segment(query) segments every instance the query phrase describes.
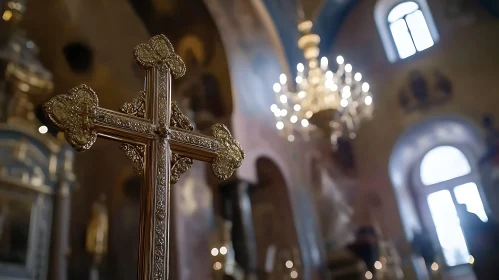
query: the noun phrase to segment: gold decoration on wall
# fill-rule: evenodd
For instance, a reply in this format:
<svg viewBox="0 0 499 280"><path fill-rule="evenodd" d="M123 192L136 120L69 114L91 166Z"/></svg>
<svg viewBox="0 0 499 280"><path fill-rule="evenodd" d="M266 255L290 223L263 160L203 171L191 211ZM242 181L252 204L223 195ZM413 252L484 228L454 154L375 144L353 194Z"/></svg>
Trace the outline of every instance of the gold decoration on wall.
<svg viewBox="0 0 499 280"><path fill-rule="evenodd" d="M146 78L144 94L140 93L138 97L122 107L122 112L117 112L99 107L97 95L91 88L85 85L78 86L65 95L56 96L44 105L44 111L60 130L64 132L67 140L77 150L88 150L99 136L122 142L122 148L134 164L135 169L143 177L141 201L141 237L139 247L139 268L138 279L168 279L169 237L170 214L169 210L170 192L169 188L192 164L193 159L211 162L214 174L221 179L227 179L242 162L244 154L238 142L233 139L228 129L223 125L215 125L212 130L213 136L207 136L193 132L193 128L190 122L180 111L176 103L171 101L171 75L177 78L185 73L185 66L179 56L175 54L172 45L164 35L153 36L149 43L139 45L134 51L137 63L146 70Z"/></svg>

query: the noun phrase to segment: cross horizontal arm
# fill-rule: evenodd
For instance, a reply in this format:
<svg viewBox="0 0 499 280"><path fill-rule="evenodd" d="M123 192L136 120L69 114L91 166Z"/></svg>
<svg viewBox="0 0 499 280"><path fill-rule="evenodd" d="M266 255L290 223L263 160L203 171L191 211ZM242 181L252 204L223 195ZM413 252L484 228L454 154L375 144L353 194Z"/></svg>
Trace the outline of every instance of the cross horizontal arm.
<svg viewBox="0 0 499 280"><path fill-rule="evenodd" d="M155 127L150 121L130 115L98 107L98 98L94 91L89 87L85 85L81 85L74 88L67 94L57 96L53 98L43 106L46 114L54 123L60 131L63 131L68 142L79 151L89 149L96 140L98 135L109 138L135 144L144 144L155 138Z"/></svg>
<svg viewBox="0 0 499 280"><path fill-rule="evenodd" d="M177 154L191 158L209 162L211 163L213 173L219 178L223 180L227 179L232 175L233 171L240 166L244 158L244 153L239 144L232 136L230 132L226 126L221 124L216 124L211 129L212 137L202 135L194 132L173 127L170 128L168 138L172 151Z"/></svg>
<svg viewBox="0 0 499 280"><path fill-rule="evenodd" d="M98 133L100 135L104 137L136 144L144 144L155 138L154 132L155 128L153 124L147 120L132 116L122 113L98 107L96 116L94 120L94 128Z"/></svg>

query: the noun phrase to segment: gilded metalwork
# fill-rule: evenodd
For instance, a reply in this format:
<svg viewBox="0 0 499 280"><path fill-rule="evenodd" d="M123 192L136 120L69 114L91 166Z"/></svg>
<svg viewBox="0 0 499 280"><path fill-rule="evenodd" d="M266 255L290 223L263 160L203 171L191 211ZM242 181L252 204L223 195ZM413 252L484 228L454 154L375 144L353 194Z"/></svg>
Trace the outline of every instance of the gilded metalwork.
<svg viewBox="0 0 499 280"><path fill-rule="evenodd" d="M192 165L193 161L190 157L182 156L176 153L172 153L171 165L170 184L175 184L183 173L187 172L188 168L189 170ZM173 101L171 108L170 127L174 127L191 131L194 129L190 121L180 110L178 106L177 102Z"/></svg>
<svg viewBox="0 0 499 280"><path fill-rule="evenodd" d="M144 166L144 162L145 146L143 145L137 145L126 143L122 143L120 147L125 153L126 156L132 161L134 170L136 174L141 175L143 174Z"/></svg>
<svg viewBox="0 0 499 280"><path fill-rule="evenodd" d="M140 91L138 96L135 98L130 102L126 102L120 109L120 111L126 114L132 115L136 116L140 118L144 118L145 116L145 101L146 103L145 95L145 91Z"/></svg>
<svg viewBox="0 0 499 280"><path fill-rule="evenodd" d="M42 106L47 115L60 130L64 132L67 140L76 150L80 151L89 149L97 139L97 132L94 128L94 120L96 116L96 110L98 106L98 98L94 91L89 87L84 84L74 88L66 95L60 95L53 98Z"/></svg>
<svg viewBox="0 0 499 280"><path fill-rule="evenodd" d="M217 151L217 155L212 164L212 168L215 175L219 178L223 180L227 179L232 175L233 171L241 165L245 155L240 145L232 136L230 132L226 126L222 124L217 124L212 127L212 134L214 138L218 140L220 146Z"/></svg>
<svg viewBox="0 0 499 280"><path fill-rule="evenodd" d="M191 158L174 153L172 153L171 165L170 184L175 184L183 173L185 173L192 166L193 162Z"/></svg>
<svg viewBox="0 0 499 280"><path fill-rule="evenodd" d="M177 102L173 101L172 103L171 112L170 127L174 127L186 130L190 130L191 131L194 129L189 119L181 112L179 107L178 106Z"/></svg>
<svg viewBox="0 0 499 280"><path fill-rule="evenodd" d="M151 38L148 43L141 44L134 49L134 55L139 65L145 69L149 69L153 67L162 66L168 66L172 74L176 78L180 78L185 74L186 70L185 64L177 54L175 54L173 46L166 36L161 34L162 35L157 35Z"/></svg>
<svg viewBox="0 0 499 280"><path fill-rule="evenodd" d="M44 106L45 112L60 130L64 131L66 140L78 150L85 150L91 147L98 135L120 141L127 157L131 159L135 169L143 178L141 217L141 233L139 253L139 279L168 279L169 235L169 215L170 185L177 182L181 174L187 171L195 159L211 162L214 174L221 179L227 179L242 162L244 154L240 146L232 137L228 129L222 125L215 125L212 130L214 137L204 136L193 132L193 127L190 121L180 110L177 104L171 101L171 73L175 77L181 77L185 72L185 66L179 56L175 54L172 45L164 35L154 36L147 44L142 44L135 48L134 54L139 65L146 69L146 88L132 101L122 106L120 113L98 107L98 100L93 90L84 85L74 88L69 94L55 97Z"/></svg>

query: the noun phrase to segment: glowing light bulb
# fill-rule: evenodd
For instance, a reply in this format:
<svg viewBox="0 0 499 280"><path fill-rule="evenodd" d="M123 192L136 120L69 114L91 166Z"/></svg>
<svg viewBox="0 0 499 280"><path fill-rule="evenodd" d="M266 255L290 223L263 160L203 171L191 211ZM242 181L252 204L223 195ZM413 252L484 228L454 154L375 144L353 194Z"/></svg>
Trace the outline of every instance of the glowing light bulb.
<svg viewBox="0 0 499 280"><path fill-rule="evenodd" d="M8 10L4 12L2 16L2 18L4 21L8 21L12 18L12 14L13 15L11 11Z"/></svg>
<svg viewBox="0 0 499 280"><path fill-rule="evenodd" d="M44 125L40 126L38 130L40 132L38 133L45 134L48 132L48 128Z"/></svg>
<svg viewBox="0 0 499 280"><path fill-rule="evenodd" d="M333 79L334 75L332 71L331 72L330 70L326 72L326 78L329 79Z"/></svg>
<svg viewBox="0 0 499 280"><path fill-rule="evenodd" d="M297 76L295 79L296 83L300 84L301 82L302 84L303 78L301 76Z"/></svg>
<svg viewBox="0 0 499 280"><path fill-rule="evenodd" d="M329 79L325 81L325 85L327 89L328 87L330 90L333 86L334 82L331 80Z"/></svg>
<svg viewBox="0 0 499 280"><path fill-rule="evenodd" d="M357 73L354 75L354 79L357 81L360 81L362 78L362 74L361 73Z"/></svg>
<svg viewBox="0 0 499 280"><path fill-rule="evenodd" d="M313 112L311 111L307 111L305 115L306 118L311 118L313 116Z"/></svg>
<svg viewBox="0 0 499 280"><path fill-rule="evenodd" d="M223 246L220 248L220 252L222 255L226 255L228 250L227 249L225 246Z"/></svg>
<svg viewBox="0 0 499 280"><path fill-rule="evenodd" d="M345 99L349 99L347 98L351 97L351 93L350 88L349 86L345 86L344 88L343 86L342 93L342 98Z"/></svg>
<svg viewBox="0 0 499 280"><path fill-rule="evenodd" d="M306 97L306 92L305 91L301 91L298 93L298 97L301 99L302 99Z"/></svg>
<svg viewBox="0 0 499 280"><path fill-rule="evenodd" d="M370 96L366 96L364 102L365 100L365 104L367 105L371 105L372 103L372 97Z"/></svg>
<svg viewBox="0 0 499 280"><path fill-rule="evenodd" d="M338 64L343 64L344 62L344 58L342 56L338 56L336 60Z"/></svg>
<svg viewBox="0 0 499 280"><path fill-rule="evenodd" d="M285 264L287 268L292 268L293 266L293 262L291 260L287 260Z"/></svg>
<svg viewBox="0 0 499 280"><path fill-rule="evenodd" d="M295 279L299 276L298 275L297 271L293 271L290 273L290 277L293 279Z"/></svg>
<svg viewBox="0 0 499 280"><path fill-rule="evenodd" d="M271 111L274 112L277 110L278 110L278 106L276 104L272 104L270 108Z"/></svg>
<svg viewBox="0 0 499 280"><path fill-rule="evenodd" d="M471 255L469 257L469 263L473 265L475 261L474 257Z"/></svg>
<svg viewBox="0 0 499 280"><path fill-rule="evenodd" d="M302 72L304 71L304 65L302 63L298 63L300 64L297 64L297 71Z"/></svg>
<svg viewBox="0 0 499 280"><path fill-rule="evenodd" d="M379 270L382 268L382 263L380 261L376 261L374 265L375 268ZM352 132L351 134L350 132L350 138L354 139L353 138L355 138L355 136L352 138L352 133L355 135L355 133Z"/></svg>
<svg viewBox="0 0 499 280"><path fill-rule="evenodd" d="M349 100L343 99L340 101L340 105L345 108L346 107L348 106L348 101Z"/></svg>
<svg viewBox="0 0 499 280"><path fill-rule="evenodd" d="M293 142L295 139L294 135L289 135L288 137L288 141L291 142Z"/></svg>
<svg viewBox="0 0 499 280"><path fill-rule="evenodd" d="M284 127L284 123L280 121L276 123L276 127L278 130L282 130Z"/></svg>
<svg viewBox="0 0 499 280"><path fill-rule="evenodd" d="M287 82L287 78L285 74L281 74L280 77L280 82L281 84L285 84Z"/></svg>
<svg viewBox="0 0 499 280"><path fill-rule="evenodd" d="M217 248L213 248L211 251L212 256L217 256L219 252Z"/></svg>
<svg viewBox="0 0 499 280"><path fill-rule="evenodd" d="M302 107L298 104L296 104L295 103L294 108L295 111L299 111L301 108Z"/></svg>
<svg viewBox="0 0 499 280"><path fill-rule="evenodd" d="M433 262L431 266L431 268L433 271L437 271L439 269L439 265L435 262Z"/></svg>
<svg viewBox="0 0 499 280"><path fill-rule="evenodd" d="M309 121L307 119L303 119L301 122L301 125L304 127L308 127L309 125Z"/></svg>
<svg viewBox="0 0 499 280"><path fill-rule="evenodd" d="M280 112L281 116L286 116L288 112L287 111L286 109L282 109Z"/></svg>
<svg viewBox="0 0 499 280"><path fill-rule="evenodd" d="M372 279L373 277L373 276L372 272L368 271L365 273L365 278L368 279Z"/></svg>
<svg viewBox="0 0 499 280"><path fill-rule="evenodd" d="M294 115L290 117L290 122L292 123L296 123L298 119L299 118L295 115Z"/></svg>
<svg viewBox="0 0 499 280"><path fill-rule="evenodd" d="M326 57L322 57L320 61L320 65L322 69L327 69L328 65L328 59Z"/></svg>
<svg viewBox="0 0 499 280"><path fill-rule="evenodd" d="M356 137L356 133L352 132L349 134L349 136L351 139L355 139ZM381 263L379 261L380 267L380 268L377 268L375 263L375 267L378 269L381 269Z"/></svg>
<svg viewBox="0 0 499 280"><path fill-rule="evenodd" d="M338 89L338 85L334 84L333 84L331 88L332 91L337 91Z"/></svg>
<svg viewBox="0 0 499 280"><path fill-rule="evenodd" d="M275 117L280 117L281 115L281 111L278 109L275 111L274 112Z"/></svg>
<svg viewBox="0 0 499 280"><path fill-rule="evenodd" d="M222 268L222 264L220 262L216 262L213 267L215 271L216 270L220 270Z"/></svg>
<svg viewBox="0 0 499 280"><path fill-rule="evenodd" d="M287 101L287 97L285 95L281 95L280 98L281 103L286 103Z"/></svg>
<svg viewBox="0 0 499 280"><path fill-rule="evenodd" d="M351 72L353 67L352 66L351 64L346 64L345 66L345 70L348 74L349 73Z"/></svg>
<svg viewBox="0 0 499 280"><path fill-rule="evenodd" d="M362 91L364 92L368 92L370 88L369 84L366 82L365 81L362 85Z"/></svg>
<svg viewBox="0 0 499 280"><path fill-rule="evenodd" d="M279 83L275 83L273 86L273 90L277 93L277 92L281 91L281 87Z"/></svg>

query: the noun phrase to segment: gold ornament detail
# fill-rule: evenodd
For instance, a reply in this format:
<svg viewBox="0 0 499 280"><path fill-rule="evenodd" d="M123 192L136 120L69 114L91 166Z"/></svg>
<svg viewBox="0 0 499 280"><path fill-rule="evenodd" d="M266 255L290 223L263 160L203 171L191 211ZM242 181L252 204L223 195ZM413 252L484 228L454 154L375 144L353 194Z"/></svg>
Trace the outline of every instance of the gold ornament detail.
<svg viewBox="0 0 499 280"><path fill-rule="evenodd" d="M142 175L144 170L144 162L145 146L143 145L135 145L127 143L122 143L120 147L125 153L126 157L130 159L132 161L134 170L137 175Z"/></svg>
<svg viewBox="0 0 499 280"><path fill-rule="evenodd" d="M170 127L174 127L182 129L191 131L194 129L190 121L181 111L176 101L173 101L172 104L171 108L171 112Z"/></svg>
<svg viewBox="0 0 499 280"><path fill-rule="evenodd" d="M145 104L146 100L145 99L145 91L140 91L137 97L136 97L130 102L126 102L120 109L120 111L127 114L136 116L140 118L144 118L145 116Z"/></svg>
<svg viewBox="0 0 499 280"><path fill-rule="evenodd" d="M177 183L179 179L182 174L189 170L193 163L193 161L191 158L174 153L172 153L171 166L170 183L173 184ZM191 131L194 129L190 121L180 110L176 101L172 101L171 110L170 127L174 127Z"/></svg>
<svg viewBox="0 0 499 280"><path fill-rule="evenodd" d="M151 38L148 43L141 44L134 49L134 55L138 63L142 68L147 69L157 66L163 66L166 64L171 71L172 75L176 78L180 78L184 75L186 71L186 67L184 63L179 56L175 54L173 46L166 36L161 34L162 35L157 35Z"/></svg>
<svg viewBox="0 0 499 280"><path fill-rule="evenodd" d="M219 147L217 151L217 155L212 164L212 170L216 177L222 180L228 179L232 174L234 170L240 167L244 159L245 155L240 145L232 136L230 132L226 126L222 124L216 124L211 128L213 137L219 142Z"/></svg>
<svg viewBox="0 0 499 280"><path fill-rule="evenodd" d="M174 184L177 183L181 175L187 171L192 166L193 162L194 161L190 158L185 156L181 156L175 153L172 153L171 164L171 171L172 169L170 176L170 184Z"/></svg>
<svg viewBox="0 0 499 280"><path fill-rule="evenodd" d="M56 96L48 102L43 105L43 109L48 117L57 127L60 131L64 132L67 140L76 150L80 151L89 149L95 142L97 138L97 132L94 128L94 120L96 116L98 104L98 98L94 91L88 86L83 84L72 89L68 94Z"/></svg>
<svg viewBox="0 0 499 280"><path fill-rule="evenodd" d="M86 85L77 86L67 94L54 97L43 106L46 114L64 134L69 143L79 151L89 149L99 136L119 141L126 156L132 160L135 171L143 177L143 188L148 195L141 198L141 234L138 279L143 280L149 279L164 280L168 277L169 237L169 215L170 185L176 183L181 175L191 167L194 159L211 162L214 174L221 179L229 178L234 170L241 165L244 155L238 142L234 140L226 127L222 125L215 125L212 130L213 137L206 136L193 132L193 126L175 102L171 102L171 94L170 90L171 76L180 77L185 73L185 66L179 56L175 54L172 45L163 34L154 37L146 44L142 44L135 48L134 53L137 61L147 72L146 77L145 90L130 102L125 103L118 112L98 107L98 98L94 91ZM150 98L156 102L145 102ZM168 159L170 152L172 156Z"/></svg>

